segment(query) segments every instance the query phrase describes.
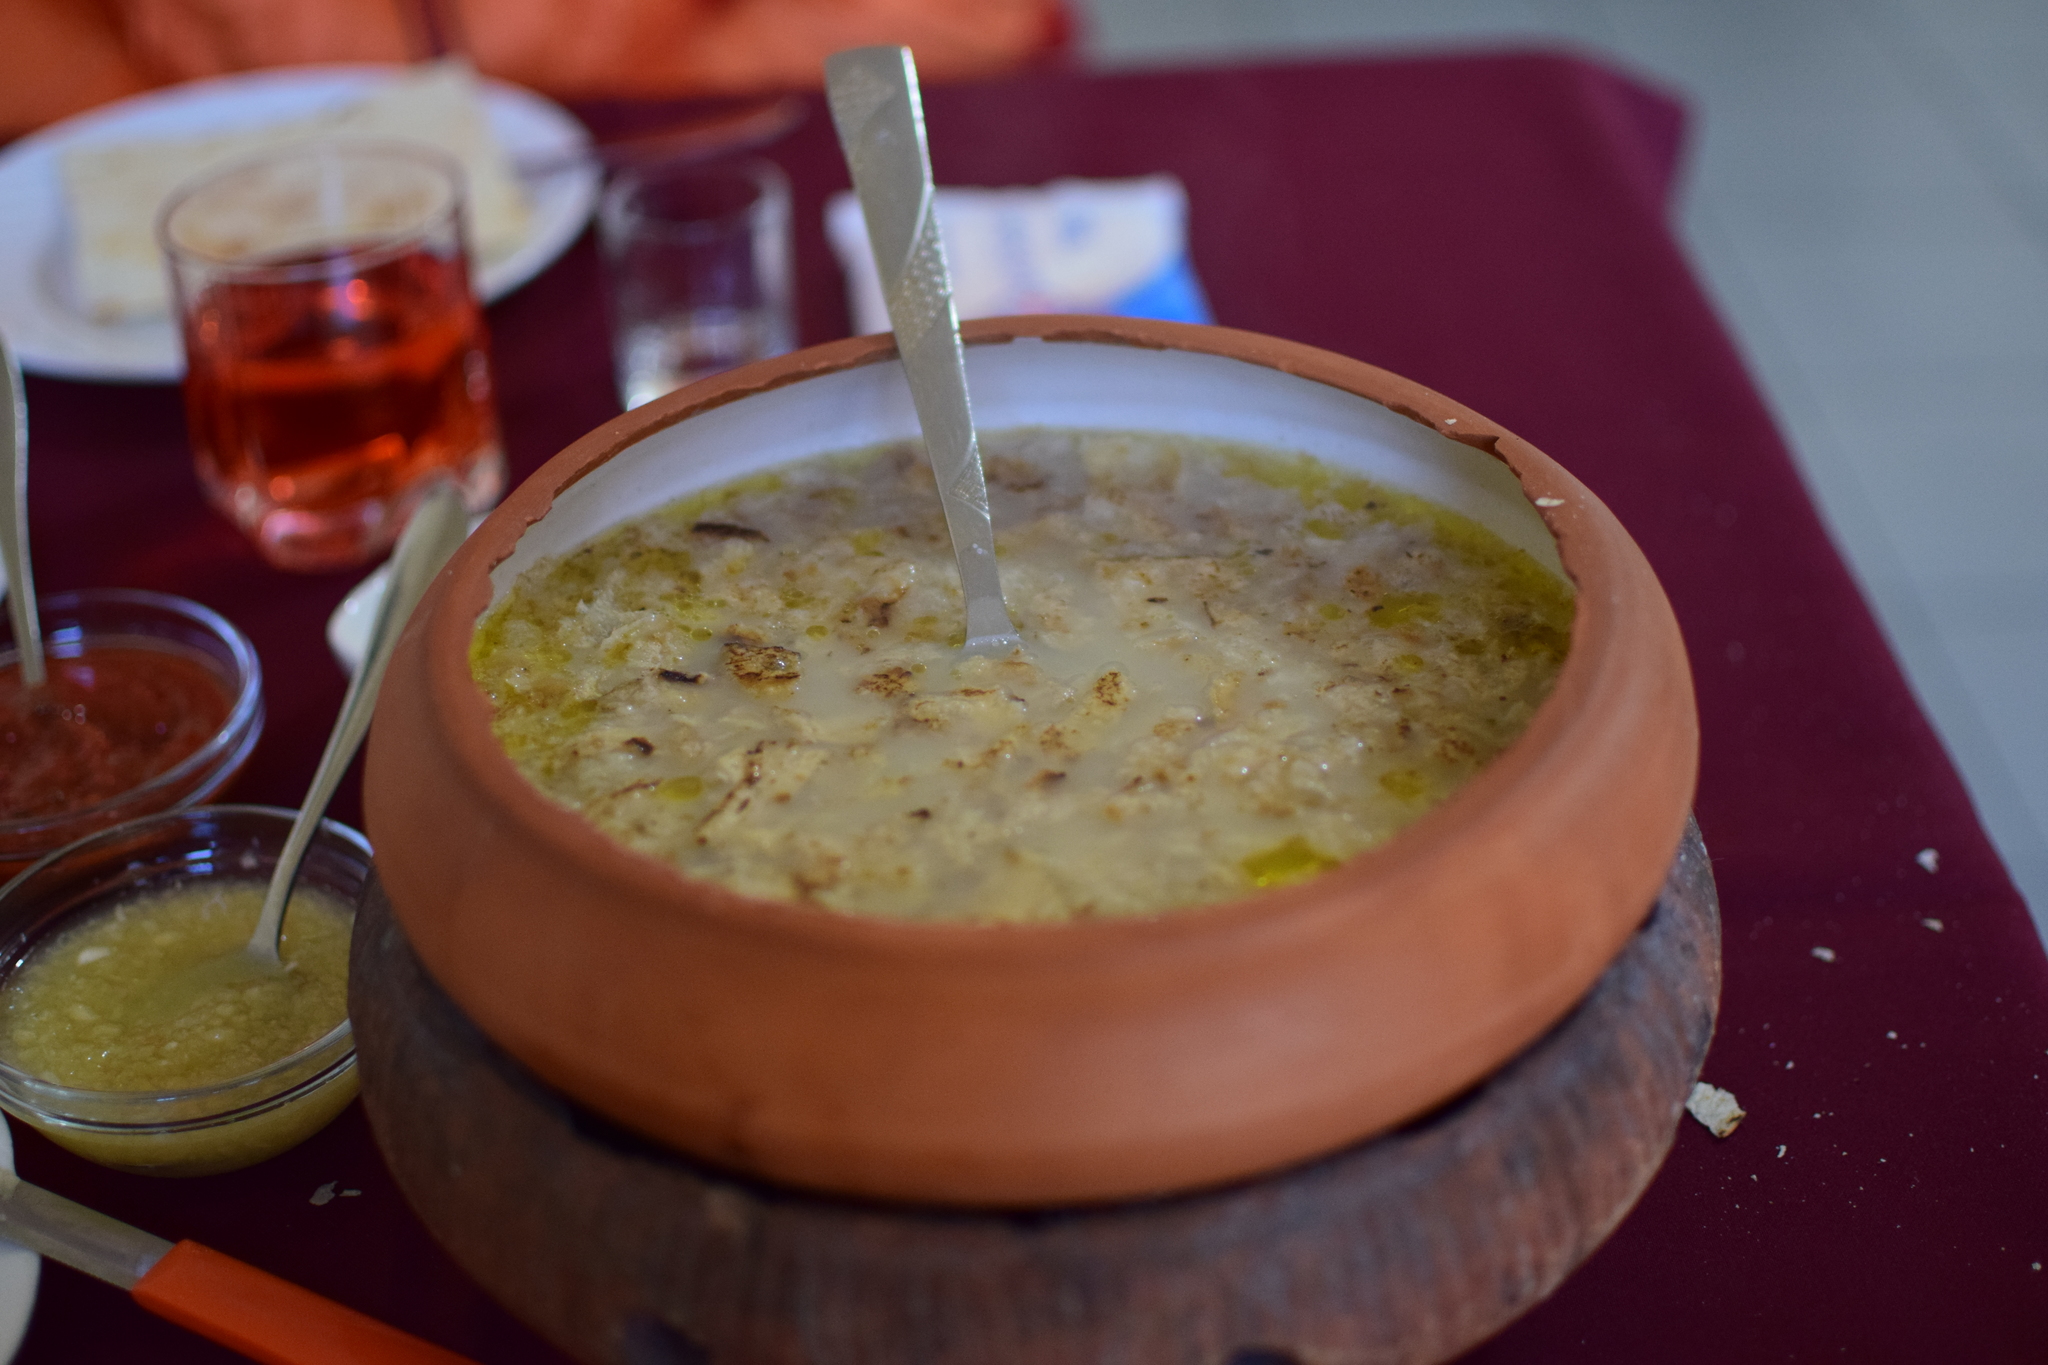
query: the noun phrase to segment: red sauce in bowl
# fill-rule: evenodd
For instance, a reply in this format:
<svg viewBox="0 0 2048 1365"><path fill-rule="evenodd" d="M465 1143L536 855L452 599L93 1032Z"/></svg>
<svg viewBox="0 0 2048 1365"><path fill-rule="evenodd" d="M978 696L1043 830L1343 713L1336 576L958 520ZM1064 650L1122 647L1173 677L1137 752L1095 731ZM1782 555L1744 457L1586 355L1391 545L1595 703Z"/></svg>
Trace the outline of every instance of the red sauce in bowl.
<svg viewBox="0 0 2048 1365"><path fill-rule="evenodd" d="M18 663L0 671L0 821L45 818L86 809L130 790L175 766L217 734L234 703L220 679L206 665L184 654L146 647L89 647L75 656L49 659L47 684L33 691L23 688Z"/></svg>

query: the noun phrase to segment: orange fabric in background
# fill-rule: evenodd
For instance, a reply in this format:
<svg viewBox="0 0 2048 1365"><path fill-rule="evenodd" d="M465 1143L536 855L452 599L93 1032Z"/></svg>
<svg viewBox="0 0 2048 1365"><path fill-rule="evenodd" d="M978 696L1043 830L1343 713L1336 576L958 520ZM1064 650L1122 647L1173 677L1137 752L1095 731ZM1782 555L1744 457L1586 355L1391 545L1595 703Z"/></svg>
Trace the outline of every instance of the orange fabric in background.
<svg viewBox="0 0 2048 1365"><path fill-rule="evenodd" d="M0 0L0 136L18 133L95 104L155 86L260 67L334 61L402 61L423 57L421 11L450 7L480 70L561 98L608 96L669 97L817 85L824 56L840 48L884 42L911 46L923 76L940 79L990 74L1062 45L1068 24L1059 0Z"/></svg>

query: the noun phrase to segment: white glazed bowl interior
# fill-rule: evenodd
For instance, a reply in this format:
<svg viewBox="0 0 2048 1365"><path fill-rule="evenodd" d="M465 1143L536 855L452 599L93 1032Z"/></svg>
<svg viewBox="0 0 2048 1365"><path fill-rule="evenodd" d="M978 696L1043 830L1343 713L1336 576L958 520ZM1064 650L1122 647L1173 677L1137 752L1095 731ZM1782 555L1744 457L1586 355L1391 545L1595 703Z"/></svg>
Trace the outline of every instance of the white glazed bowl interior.
<svg viewBox="0 0 2048 1365"><path fill-rule="evenodd" d="M1261 445L1305 454L1439 503L1472 518L1564 578L1555 539L1505 463L1363 397L1260 365L1212 355L1029 337L965 348L975 424L984 432L1020 427L1081 428L1168 433ZM557 496L546 518L526 529L513 554L492 569L493 601L501 599L524 570L545 557L565 554L611 526L691 492L822 453L915 437L920 430L900 363L893 359L818 376L699 412L634 443Z"/></svg>

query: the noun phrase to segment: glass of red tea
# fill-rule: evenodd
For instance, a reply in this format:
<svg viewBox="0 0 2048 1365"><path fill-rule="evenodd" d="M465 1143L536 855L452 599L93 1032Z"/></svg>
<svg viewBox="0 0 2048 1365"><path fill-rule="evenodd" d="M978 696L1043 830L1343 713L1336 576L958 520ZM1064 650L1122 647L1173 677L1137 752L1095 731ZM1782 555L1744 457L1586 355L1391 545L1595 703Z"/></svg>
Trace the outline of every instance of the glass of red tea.
<svg viewBox="0 0 2048 1365"><path fill-rule="evenodd" d="M417 503L437 480L454 479L473 512L494 503L505 484L486 331L470 282L462 173L455 162L432 148L399 142L323 139L277 150L184 186L163 207L156 230L169 266L187 365L184 394L198 473L210 499L280 568L315 571L362 564L388 550Z"/></svg>

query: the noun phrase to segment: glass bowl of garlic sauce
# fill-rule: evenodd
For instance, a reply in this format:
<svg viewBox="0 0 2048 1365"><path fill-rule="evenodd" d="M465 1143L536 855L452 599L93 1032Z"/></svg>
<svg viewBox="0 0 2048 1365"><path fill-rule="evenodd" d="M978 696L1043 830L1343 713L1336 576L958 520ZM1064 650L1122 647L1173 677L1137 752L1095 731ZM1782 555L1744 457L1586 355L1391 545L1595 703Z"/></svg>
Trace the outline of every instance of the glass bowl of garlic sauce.
<svg viewBox="0 0 2048 1365"><path fill-rule="evenodd" d="M222 984L198 995L164 987L199 962L238 951L249 936L294 813L261 806L213 806L149 816L96 833L40 860L0 890L0 1106L66 1148L104 1165L149 1174L202 1176L254 1164L308 1138L338 1114L356 1092L354 1041L346 1013L348 942L355 912L371 875L371 849L358 832L324 821L294 890L281 947L287 970L271 978Z"/></svg>

